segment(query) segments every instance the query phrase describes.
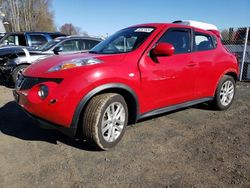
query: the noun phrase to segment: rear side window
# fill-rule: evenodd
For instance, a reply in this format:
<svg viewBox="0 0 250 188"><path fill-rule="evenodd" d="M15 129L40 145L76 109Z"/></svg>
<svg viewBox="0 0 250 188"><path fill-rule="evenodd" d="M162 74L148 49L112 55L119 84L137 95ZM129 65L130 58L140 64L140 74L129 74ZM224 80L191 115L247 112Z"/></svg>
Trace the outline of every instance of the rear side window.
<svg viewBox="0 0 250 188"><path fill-rule="evenodd" d="M48 40L44 37L46 36L40 35L30 35L31 45L32 46L40 46L46 43L47 41Z"/></svg>
<svg viewBox="0 0 250 188"><path fill-rule="evenodd" d="M190 30L188 29L172 29L168 31L161 37L161 39L157 42L164 42L169 43L173 45L175 49L175 54L187 53L191 51L190 33Z"/></svg>
<svg viewBox="0 0 250 188"><path fill-rule="evenodd" d="M213 41L211 36L199 33L195 33L195 50L198 51L202 51L214 49Z"/></svg>

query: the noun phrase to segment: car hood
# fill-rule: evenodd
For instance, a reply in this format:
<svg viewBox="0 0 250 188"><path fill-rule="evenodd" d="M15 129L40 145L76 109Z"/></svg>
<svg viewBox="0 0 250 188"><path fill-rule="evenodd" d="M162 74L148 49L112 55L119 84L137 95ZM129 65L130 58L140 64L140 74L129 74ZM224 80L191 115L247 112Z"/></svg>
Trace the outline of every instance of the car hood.
<svg viewBox="0 0 250 188"><path fill-rule="evenodd" d="M56 71L52 72L48 72L50 68L60 65L65 62L75 59L84 58L96 58L100 60L104 63L113 62L118 62L122 60L125 56L125 54L115 54L109 55L84 53L77 53L79 54L62 55L58 55L46 58L34 63L25 70L24 75L24 76L33 77L49 78L56 77L60 78L66 76L69 71L73 70L77 70L75 69L81 70L85 68L86 67L90 68L93 65L87 66L83 66L70 69L66 70Z"/></svg>
<svg viewBox="0 0 250 188"><path fill-rule="evenodd" d="M0 59L2 59L2 60L7 58L11 58L12 56L14 57L22 55L25 55L24 49L27 49L28 50L30 54L37 54L42 52L30 47L20 46L4 46L6 47L1 47L0 50Z"/></svg>

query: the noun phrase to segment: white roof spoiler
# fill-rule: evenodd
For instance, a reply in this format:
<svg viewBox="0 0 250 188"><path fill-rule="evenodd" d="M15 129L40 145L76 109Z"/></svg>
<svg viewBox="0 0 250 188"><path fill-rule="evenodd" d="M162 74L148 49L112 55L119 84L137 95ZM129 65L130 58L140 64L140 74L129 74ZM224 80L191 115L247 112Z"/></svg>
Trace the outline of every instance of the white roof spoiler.
<svg viewBox="0 0 250 188"><path fill-rule="evenodd" d="M197 21L189 20L177 20L179 21L174 21L173 23L186 25L194 27L205 30L217 30L218 32L218 28L215 25L207 23Z"/></svg>

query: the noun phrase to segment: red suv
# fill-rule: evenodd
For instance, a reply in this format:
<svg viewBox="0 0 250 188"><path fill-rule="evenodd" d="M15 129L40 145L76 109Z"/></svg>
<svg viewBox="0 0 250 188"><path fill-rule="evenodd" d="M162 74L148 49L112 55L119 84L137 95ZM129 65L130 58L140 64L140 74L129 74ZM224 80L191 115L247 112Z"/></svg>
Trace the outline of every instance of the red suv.
<svg viewBox="0 0 250 188"><path fill-rule="evenodd" d="M70 55L60 55L45 59L30 66L18 81L14 95L16 100L31 116L36 118L43 126L56 128L69 135L74 135L80 129L85 139L101 149L106 150L116 145L121 139L125 131L126 126L146 117L204 102L209 102L219 110L227 109L231 105L235 95L235 85L238 75L238 66L236 58L223 47L219 38L212 32L188 26L177 24L143 24L130 27L119 31L95 47L88 53L82 53Z"/></svg>

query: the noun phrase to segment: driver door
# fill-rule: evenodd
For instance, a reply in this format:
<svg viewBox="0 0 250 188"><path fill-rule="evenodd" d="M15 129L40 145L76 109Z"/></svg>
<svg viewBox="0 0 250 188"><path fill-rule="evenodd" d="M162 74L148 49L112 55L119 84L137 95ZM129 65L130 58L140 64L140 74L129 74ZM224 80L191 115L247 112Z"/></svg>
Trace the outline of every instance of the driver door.
<svg viewBox="0 0 250 188"><path fill-rule="evenodd" d="M141 80L143 97L144 97L143 101L146 101L144 105L145 107L144 111L150 111L156 109L178 104L194 99L195 85L197 67L192 58L191 47L191 37L191 29L186 29L179 28L175 29L170 29L165 32L162 36L155 44L156 45L160 42L164 42L169 43L173 45L175 49L175 53L171 56L163 56L153 57L150 55L150 49L142 58L140 62Z"/></svg>

